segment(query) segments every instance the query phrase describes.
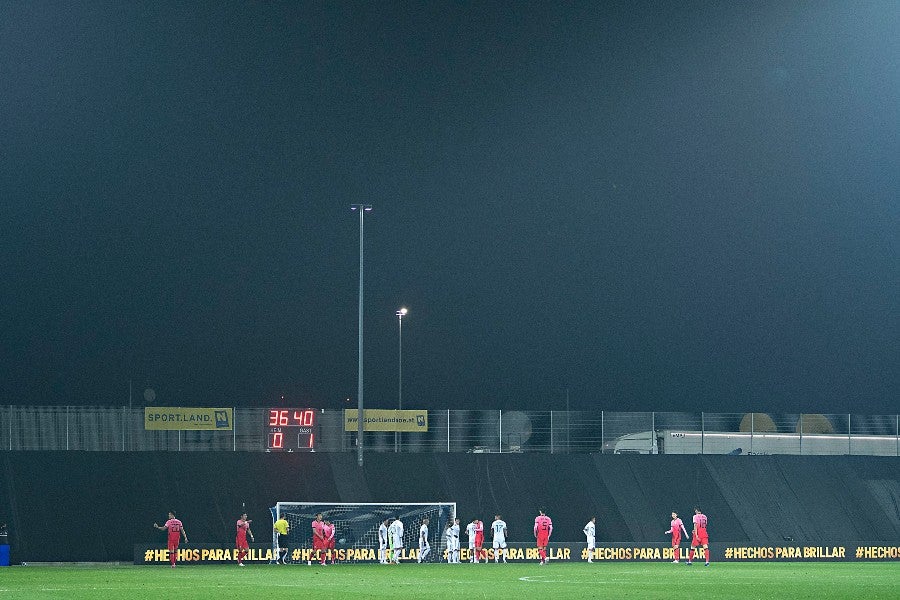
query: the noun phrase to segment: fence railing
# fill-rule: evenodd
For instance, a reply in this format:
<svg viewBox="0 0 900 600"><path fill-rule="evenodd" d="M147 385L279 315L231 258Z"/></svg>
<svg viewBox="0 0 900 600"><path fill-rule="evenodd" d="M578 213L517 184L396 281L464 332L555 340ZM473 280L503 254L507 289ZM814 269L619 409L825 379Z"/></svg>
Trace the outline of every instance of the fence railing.
<svg viewBox="0 0 900 600"><path fill-rule="evenodd" d="M552 453L669 454L771 454L900 456L900 415L718 413L575 411L502 411L428 410L428 431L415 433L365 432L364 451L370 452L513 453L536 452ZM0 451L268 451L268 410L235 408L232 431L173 431L145 430L143 408L57 407L0 406ZM317 410L314 451L356 452L356 431L345 431L343 410Z"/></svg>

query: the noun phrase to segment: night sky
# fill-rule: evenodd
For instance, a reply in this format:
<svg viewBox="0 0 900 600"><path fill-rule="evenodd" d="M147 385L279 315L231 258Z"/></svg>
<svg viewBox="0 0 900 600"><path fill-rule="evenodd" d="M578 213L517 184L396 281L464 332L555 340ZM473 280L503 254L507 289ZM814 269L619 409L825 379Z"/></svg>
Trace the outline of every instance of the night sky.
<svg viewBox="0 0 900 600"><path fill-rule="evenodd" d="M333 408L356 403L359 221L350 204L373 204L365 222L365 399L369 407L396 407L398 380L398 307L410 308L403 322L403 402L407 408L564 409L567 389L572 409L895 413L900 393L900 2L627 2L1 2L0 23L0 404L121 405L153 388L161 405L256 406L279 403Z"/></svg>

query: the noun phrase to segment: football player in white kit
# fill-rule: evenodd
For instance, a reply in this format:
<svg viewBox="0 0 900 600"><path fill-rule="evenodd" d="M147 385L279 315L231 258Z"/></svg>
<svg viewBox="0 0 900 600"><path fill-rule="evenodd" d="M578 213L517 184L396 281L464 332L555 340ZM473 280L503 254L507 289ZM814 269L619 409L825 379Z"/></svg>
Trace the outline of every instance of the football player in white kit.
<svg viewBox="0 0 900 600"><path fill-rule="evenodd" d="M430 552L430 545L428 540L429 530L428 526L429 522L429 518L424 518L420 527L419 534L419 551L418 562L420 563L426 560L427 557Z"/></svg>
<svg viewBox="0 0 900 600"><path fill-rule="evenodd" d="M475 563L479 562L475 551L476 545L476 520L474 520L468 524L466 528L466 532L468 539L468 546L470 554L470 562Z"/></svg>
<svg viewBox="0 0 900 600"><path fill-rule="evenodd" d="M378 556L380 564L387 564L389 559L388 554L388 527L389 519L384 519L378 529L379 552Z"/></svg>
<svg viewBox="0 0 900 600"><path fill-rule="evenodd" d="M583 529L586 536L588 554L587 555L587 562L592 563L595 547L595 529L596 517L591 517Z"/></svg>
<svg viewBox="0 0 900 600"><path fill-rule="evenodd" d="M398 515L388 528L389 537L393 561L394 564L399 564L403 546L403 538L404 526Z"/></svg>
<svg viewBox="0 0 900 600"><path fill-rule="evenodd" d="M507 533L507 524L501 519L501 515L497 514L494 521L491 525L491 529L493 537L493 547L495 563L499 562L500 555L502 554L503 562L507 563L507 545L506 541Z"/></svg>
<svg viewBox="0 0 900 600"><path fill-rule="evenodd" d="M446 548L446 552L447 562L450 563L452 555L451 529L452 525L452 519L448 519L444 530L442 533L442 538L444 541L444 547Z"/></svg>
<svg viewBox="0 0 900 600"><path fill-rule="evenodd" d="M453 524L450 529L450 538L452 545L452 547L449 554L448 561L455 564L460 564L460 519L455 517Z"/></svg>

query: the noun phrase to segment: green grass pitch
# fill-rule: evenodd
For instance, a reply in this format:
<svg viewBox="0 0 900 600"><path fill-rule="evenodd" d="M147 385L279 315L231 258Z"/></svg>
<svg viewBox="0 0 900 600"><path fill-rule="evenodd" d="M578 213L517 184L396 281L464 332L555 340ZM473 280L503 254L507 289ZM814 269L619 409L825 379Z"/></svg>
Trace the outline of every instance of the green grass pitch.
<svg viewBox="0 0 900 600"><path fill-rule="evenodd" d="M731 599L809 598L819 600L835 598L900 599L900 563L715 563L708 568L697 562L693 565L661 563L552 563L543 567L536 564L403 564L396 566L365 564L316 566L298 565L249 565L243 569L232 565L166 567L162 566L21 566L0 569L0 599L121 599L136 600L154 598L223 600L233 598L398 598L441 599L480 598L493 599L541 597L571 599L589 598L634 599L676 598Z"/></svg>

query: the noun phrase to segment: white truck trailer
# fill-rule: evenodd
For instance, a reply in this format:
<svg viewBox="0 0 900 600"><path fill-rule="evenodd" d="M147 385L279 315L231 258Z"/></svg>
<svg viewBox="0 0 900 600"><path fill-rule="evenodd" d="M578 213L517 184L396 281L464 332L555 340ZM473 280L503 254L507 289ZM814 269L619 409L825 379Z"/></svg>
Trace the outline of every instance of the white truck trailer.
<svg viewBox="0 0 900 600"><path fill-rule="evenodd" d="M900 456L900 437L893 435L858 435L822 434L725 432L673 430L644 431L625 435L603 444L602 452L609 454L713 454L746 455L796 454L811 455L867 455Z"/></svg>

